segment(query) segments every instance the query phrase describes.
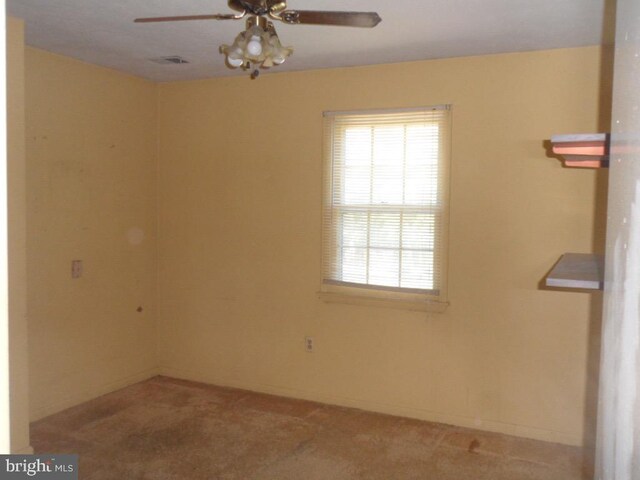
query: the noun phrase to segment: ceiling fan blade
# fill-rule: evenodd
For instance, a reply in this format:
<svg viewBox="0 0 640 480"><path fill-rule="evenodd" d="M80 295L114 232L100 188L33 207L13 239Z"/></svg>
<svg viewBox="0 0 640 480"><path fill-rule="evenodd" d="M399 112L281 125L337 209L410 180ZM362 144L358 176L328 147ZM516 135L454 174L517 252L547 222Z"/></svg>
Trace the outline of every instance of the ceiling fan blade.
<svg viewBox="0 0 640 480"><path fill-rule="evenodd" d="M239 19L245 15L222 14L211 14L209 15L196 15L184 16L162 17L138 18L133 21L136 23L144 23L167 22L175 21L198 20L224 20Z"/></svg>
<svg viewBox="0 0 640 480"><path fill-rule="evenodd" d="M375 12L348 12L318 11L286 10L280 14L281 21L290 24L332 25L339 26L346 26L366 28L373 28L381 22L381 17Z"/></svg>

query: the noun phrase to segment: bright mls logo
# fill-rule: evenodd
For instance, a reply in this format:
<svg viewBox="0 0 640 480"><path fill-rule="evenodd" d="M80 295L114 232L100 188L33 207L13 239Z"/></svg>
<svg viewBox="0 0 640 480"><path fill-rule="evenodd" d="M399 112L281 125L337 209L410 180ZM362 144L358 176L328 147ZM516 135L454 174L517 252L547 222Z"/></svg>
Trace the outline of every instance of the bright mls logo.
<svg viewBox="0 0 640 480"><path fill-rule="evenodd" d="M78 480L78 455L0 455L0 480L37 479L60 480Z"/></svg>

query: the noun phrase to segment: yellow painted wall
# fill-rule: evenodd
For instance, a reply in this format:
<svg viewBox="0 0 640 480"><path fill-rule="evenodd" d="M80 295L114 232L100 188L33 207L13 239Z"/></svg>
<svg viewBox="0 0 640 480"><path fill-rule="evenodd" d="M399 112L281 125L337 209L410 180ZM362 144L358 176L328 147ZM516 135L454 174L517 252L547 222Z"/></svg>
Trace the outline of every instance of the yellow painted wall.
<svg viewBox="0 0 640 480"><path fill-rule="evenodd" d="M31 415L32 420L152 375L156 374L156 216L157 88L153 83L27 47L26 55L27 175L28 203L28 295ZM84 260L84 275L78 279L71 279L71 261L75 259Z"/></svg>
<svg viewBox="0 0 640 480"><path fill-rule="evenodd" d="M600 48L583 48L270 75L253 82L243 77L165 84L159 86L159 345L161 372L169 375L562 442L580 444L590 435L585 426L593 413L593 376L596 372L599 296L541 290L538 283L565 251L586 252L602 248L602 205L606 172L563 169L558 160L546 157L542 141L557 133L591 132L606 124L607 103L600 106ZM420 106L453 103L453 139L449 293L451 306L444 315L324 303L318 299L321 245L321 143L323 111ZM303 336L315 336L316 353L304 353Z"/></svg>
<svg viewBox="0 0 640 480"><path fill-rule="evenodd" d="M563 169L557 160L546 157L542 142L553 134L599 130L606 122L608 104L601 99L600 49L588 48L443 60L371 67L267 75L254 82L245 77L157 85L28 47L26 54L28 294L31 420L159 372L175 376L574 444L589 438L596 375L600 296L540 290L538 283L563 251L585 252L602 249L606 172ZM321 140L322 111L442 104L454 105L449 297L452 305L444 315L322 303L317 297L320 275ZM69 278L72 259L85 260L84 276L76 281ZM303 336L315 336L316 353L304 353ZM133 243L137 227L146 234L141 244ZM157 346L155 317L159 313L160 336Z"/></svg>
<svg viewBox="0 0 640 480"><path fill-rule="evenodd" d="M11 390L10 395L11 417L11 453L32 453L29 444L29 420L28 361L27 346L28 342L27 321L26 238L26 207L25 114L25 82L24 22L14 18L7 18L7 146L8 204L9 278L9 325Z"/></svg>

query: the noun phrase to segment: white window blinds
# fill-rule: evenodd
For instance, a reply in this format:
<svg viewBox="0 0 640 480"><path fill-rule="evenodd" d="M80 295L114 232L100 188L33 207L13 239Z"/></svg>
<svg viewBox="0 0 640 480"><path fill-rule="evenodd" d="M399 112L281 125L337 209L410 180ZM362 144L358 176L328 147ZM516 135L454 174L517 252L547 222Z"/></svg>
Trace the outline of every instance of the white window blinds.
<svg viewBox="0 0 640 480"><path fill-rule="evenodd" d="M325 160L323 230L323 285L367 288L372 290L401 292L441 298L444 293L445 278L448 183L448 163L450 136L450 110L448 105L421 109L383 112L325 113Z"/></svg>

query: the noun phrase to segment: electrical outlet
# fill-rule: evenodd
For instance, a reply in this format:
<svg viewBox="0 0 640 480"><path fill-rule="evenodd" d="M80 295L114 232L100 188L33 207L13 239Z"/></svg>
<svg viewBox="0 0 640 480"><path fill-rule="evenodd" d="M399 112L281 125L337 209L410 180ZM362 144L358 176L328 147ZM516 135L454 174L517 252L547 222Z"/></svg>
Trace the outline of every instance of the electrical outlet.
<svg viewBox="0 0 640 480"><path fill-rule="evenodd" d="M307 336L306 338L305 336L305 350L309 353L313 353L314 351L314 338L312 337Z"/></svg>

